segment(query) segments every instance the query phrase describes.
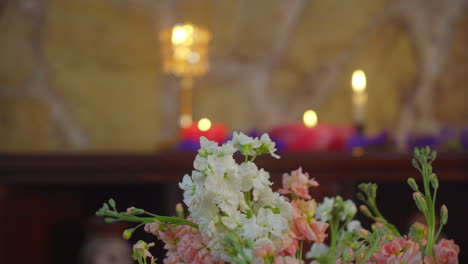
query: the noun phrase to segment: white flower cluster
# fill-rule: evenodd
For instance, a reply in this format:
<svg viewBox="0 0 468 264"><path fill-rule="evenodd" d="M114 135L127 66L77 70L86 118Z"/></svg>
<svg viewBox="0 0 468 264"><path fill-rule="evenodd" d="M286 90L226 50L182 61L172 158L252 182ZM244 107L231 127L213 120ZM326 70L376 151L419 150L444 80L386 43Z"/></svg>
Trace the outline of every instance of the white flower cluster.
<svg viewBox="0 0 468 264"><path fill-rule="evenodd" d="M339 196L335 197L325 197L323 201L318 206L315 214L315 218L325 222L329 221L330 217L333 217L335 213L341 221L345 221L347 219L352 219L355 215L357 213L357 209L355 203L351 200L347 200L345 201Z"/></svg>
<svg viewBox="0 0 468 264"><path fill-rule="evenodd" d="M246 160L250 157L255 158L258 154L269 153L275 157L275 145L265 133L260 139L249 137L241 133L234 133L233 139L219 147L216 142L210 141L203 137L199 140L201 147L194 161L194 170L191 175L185 175L182 182L178 185L184 190L184 202L188 207L192 219L199 224L200 231L211 239L209 247L214 257L222 261L230 261L229 257L224 251L219 241L228 233L234 231L244 239L251 239L255 244L272 243L277 248L281 247L282 238L287 234L291 218L292 206L270 188L269 173L258 167L251 161L246 161L238 165L232 155L238 150L245 156Z"/></svg>

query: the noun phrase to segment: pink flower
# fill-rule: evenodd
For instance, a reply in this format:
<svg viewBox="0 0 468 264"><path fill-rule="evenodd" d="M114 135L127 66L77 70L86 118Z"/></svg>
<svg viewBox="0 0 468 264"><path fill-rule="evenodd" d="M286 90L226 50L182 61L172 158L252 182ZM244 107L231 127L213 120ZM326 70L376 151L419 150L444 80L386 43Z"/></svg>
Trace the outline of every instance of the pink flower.
<svg viewBox="0 0 468 264"><path fill-rule="evenodd" d="M421 255L418 244L411 240L407 240L406 238L396 238L391 241L380 246L380 251L373 255L372 260L377 264L396 264L400 263L413 264L419 264L422 262Z"/></svg>
<svg viewBox="0 0 468 264"><path fill-rule="evenodd" d="M295 254L299 248L299 246L298 239L296 238L294 233L290 233L283 241L283 249L279 254L279 255L284 256L291 256Z"/></svg>
<svg viewBox="0 0 468 264"><path fill-rule="evenodd" d="M159 231L160 223L159 221L155 219L153 223L149 223L145 224L144 228L145 232L152 234L156 236L157 236Z"/></svg>
<svg viewBox="0 0 468 264"><path fill-rule="evenodd" d="M176 252L172 251L168 251L166 255L166 258L163 260L164 264L177 264L182 263L182 262L179 255Z"/></svg>
<svg viewBox="0 0 468 264"><path fill-rule="evenodd" d="M158 239L164 242L165 243L164 248L168 250L175 250L178 239L177 234L182 228L182 226L177 226L173 228L172 228L165 232L161 231L160 230L157 234Z"/></svg>
<svg viewBox="0 0 468 264"><path fill-rule="evenodd" d="M318 243L323 243L323 242L327 236L325 232L328 227L328 223L323 222L319 221L314 221L308 222L305 217L302 217L294 219L294 226L293 230L296 235L300 240L304 240L311 241Z"/></svg>
<svg viewBox="0 0 468 264"><path fill-rule="evenodd" d="M328 223L317 221L312 218L315 212L316 204L314 200L307 201L299 200L292 200L291 204L293 208L293 223L291 229L297 238L297 239L302 240L313 241L319 243L323 242L327 236L325 232L328 227Z"/></svg>
<svg viewBox="0 0 468 264"><path fill-rule="evenodd" d="M450 264L458 264L458 255L460 251L460 250L459 246L455 244L453 240L441 239L435 246L434 248L435 256L437 260L437 263Z"/></svg>
<svg viewBox="0 0 468 264"><path fill-rule="evenodd" d="M209 250L206 246L208 243L208 239L201 234L198 229L186 225L176 226L164 232L159 230L159 226L155 223L151 223L144 227L146 231L152 233L157 229L157 237L166 244L164 248L168 250L164 263L167 264L192 263L197 264L213 264L220 263L222 262L215 261Z"/></svg>
<svg viewBox="0 0 468 264"><path fill-rule="evenodd" d="M318 182L313 179L309 179L309 174L302 172L301 166L298 170L292 171L290 175L284 173L282 181L283 188L277 191L282 194L288 194L290 193L302 199L311 199L311 196L309 194L308 188L312 186L315 187L319 186Z"/></svg>

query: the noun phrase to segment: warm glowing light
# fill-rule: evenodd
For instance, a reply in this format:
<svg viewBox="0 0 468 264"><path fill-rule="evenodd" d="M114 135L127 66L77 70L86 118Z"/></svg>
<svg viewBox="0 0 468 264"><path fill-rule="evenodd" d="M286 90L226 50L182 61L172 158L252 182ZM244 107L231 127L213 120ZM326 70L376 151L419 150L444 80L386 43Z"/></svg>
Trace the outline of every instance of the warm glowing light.
<svg viewBox="0 0 468 264"><path fill-rule="evenodd" d="M308 110L304 112L303 117L303 121L306 127L311 128L315 127L317 125L318 119L316 112L312 110Z"/></svg>
<svg viewBox="0 0 468 264"><path fill-rule="evenodd" d="M366 86L366 77L364 71L360 70L355 70L352 76L352 87L354 92L359 93L363 92L365 90Z"/></svg>
<svg viewBox="0 0 468 264"><path fill-rule="evenodd" d="M185 128L189 127L192 123L192 119L190 115L181 115L179 122L181 127L184 128Z"/></svg>
<svg viewBox="0 0 468 264"><path fill-rule="evenodd" d="M203 27L194 25L189 22L181 24L176 24L159 32L159 39L161 42L161 48L163 59L163 69L165 73L170 73L182 77L196 77L203 76L209 69L209 49L211 38L211 32Z"/></svg>
<svg viewBox="0 0 468 264"><path fill-rule="evenodd" d="M199 120L198 125L198 129L201 131L208 131L211 127L211 121L207 118L203 118Z"/></svg>
<svg viewBox="0 0 468 264"><path fill-rule="evenodd" d="M186 25L177 25L173 27L172 32L171 41L173 45L190 44L192 43L192 37L194 29L192 25L188 24L184 24Z"/></svg>

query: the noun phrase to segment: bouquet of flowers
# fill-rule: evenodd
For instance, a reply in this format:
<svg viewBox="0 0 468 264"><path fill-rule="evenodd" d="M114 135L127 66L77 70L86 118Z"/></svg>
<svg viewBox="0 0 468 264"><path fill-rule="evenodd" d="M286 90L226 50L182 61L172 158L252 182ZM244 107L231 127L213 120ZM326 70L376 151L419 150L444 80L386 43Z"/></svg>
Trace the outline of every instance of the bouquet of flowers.
<svg viewBox="0 0 468 264"><path fill-rule="evenodd" d="M183 206L179 204L176 209L177 215L172 217L157 215L138 208L132 207L123 212L117 211L115 200L111 199L95 214L105 217L106 222L124 221L135 222L137 226L123 231L123 237L128 240L140 226L163 242L168 253L162 263L230 263L249 264L304 263L304 257L315 264L348 263L405 263L409 264L424 263L458 263L459 248L452 240L438 239L442 228L447 222L448 211L445 205L440 208L440 221L437 225L435 203L439 182L431 167L437 153L427 148L415 150L413 164L422 175L423 186L421 190L413 178L408 179L408 183L413 190L413 198L419 210L424 214L427 224L415 223L407 235L403 235L383 217L376 204L377 185L372 183L360 184L357 197L363 204L359 207L361 212L376 222L368 229L364 229L354 218L358 210L354 202L340 197L326 197L318 206L308 190L320 184L300 169L283 175L282 188L276 192L272 191L268 173L254 164L256 156L267 153L277 158L275 145L266 133L259 138L249 137L241 133L234 133L233 138L221 146L202 137L191 175L185 175L179 185L184 191L184 202L189 212L185 217ZM140 263L157 263L149 250L155 244L138 241L133 248L133 257ZM238 164L232 155L239 151L243 156L243 162ZM307 253L303 252L304 242L313 244Z"/></svg>

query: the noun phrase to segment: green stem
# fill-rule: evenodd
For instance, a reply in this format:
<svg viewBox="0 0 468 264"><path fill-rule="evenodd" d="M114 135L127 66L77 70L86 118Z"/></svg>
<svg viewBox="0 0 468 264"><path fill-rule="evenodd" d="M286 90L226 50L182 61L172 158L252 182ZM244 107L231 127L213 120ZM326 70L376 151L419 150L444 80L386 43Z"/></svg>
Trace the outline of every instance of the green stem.
<svg viewBox="0 0 468 264"><path fill-rule="evenodd" d="M303 263L302 259L303 253L303 242L301 239L300 244L300 246L299 251L297 255L297 259L299 260L299 264L302 264Z"/></svg>
<svg viewBox="0 0 468 264"><path fill-rule="evenodd" d="M328 264L334 264L336 260L337 240L338 233L337 235L338 230L337 223L335 219L330 219L330 232L331 230L330 236L331 238L329 255L327 260Z"/></svg>
<svg viewBox="0 0 468 264"><path fill-rule="evenodd" d="M245 250L241 249L239 251L242 257L241 259L243 260L243 263L249 263L250 258L248 257L247 256L244 251Z"/></svg>
<svg viewBox="0 0 468 264"><path fill-rule="evenodd" d="M427 163L425 160L422 165L423 169L423 180L424 190L429 204L433 203L432 202L432 199L429 184L429 177L430 173L428 171L427 167Z"/></svg>
<svg viewBox="0 0 468 264"><path fill-rule="evenodd" d="M247 218L251 218L253 215L253 213L251 203L251 195L249 190L248 192L244 192L244 197L247 207L248 207L247 212Z"/></svg>
<svg viewBox="0 0 468 264"><path fill-rule="evenodd" d="M175 223L187 225L191 226L198 229L198 225L190 221L176 217L161 216L147 212L145 212L145 213L154 217L140 217L128 215L127 214L117 213L110 211L105 214L105 215L129 222L153 223L155 219L161 222L166 223Z"/></svg>
<svg viewBox="0 0 468 264"><path fill-rule="evenodd" d="M440 224L437 232L435 236L435 240L436 242L438 238L444 225L442 224Z"/></svg>
<svg viewBox="0 0 468 264"><path fill-rule="evenodd" d="M371 248L370 248L365 256L359 264L365 264L370 258L379 247L379 242L378 240L374 242Z"/></svg>
<svg viewBox="0 0 468 264"><path fill-rule="evenodd" d="M435 188L434 190L433 199L429 200L427 211L428 210L426 218L427 218L428 226L428 237L425 252L426 255L433 255L433 248L435 243L436 235L435 227L436 223L435 214L435 202L437 194L437 190ZM425 168L425 173L424 177L425 181L429 184L429 176L427 176L431 173ZM426 195L426 196L431 197L430 189L429 191Z"/></svg>
<svg viewBox="0 0 468 264"><path fill-rule="evenodd" d="M372 212L378 217L373 220L376 220L378 218L379 222L380 222L385 225L388 229L390 229L393 234L398 237L401 237L401 235L397 228L386 220L378 209L377 205L376 205L372 200L367 203Z"/></svg>

